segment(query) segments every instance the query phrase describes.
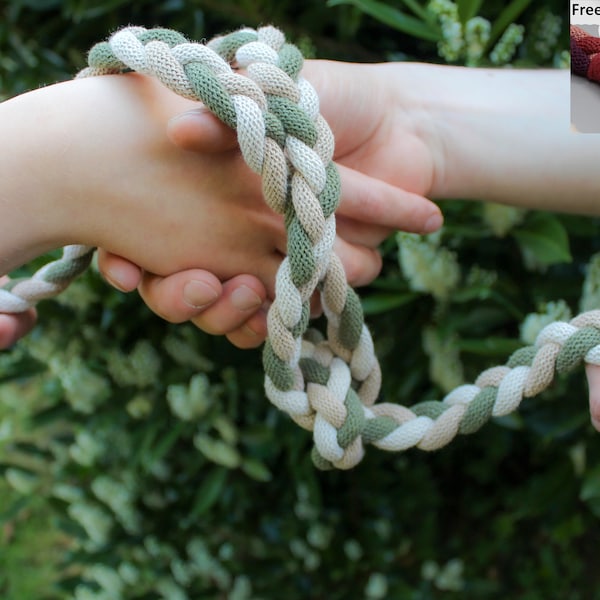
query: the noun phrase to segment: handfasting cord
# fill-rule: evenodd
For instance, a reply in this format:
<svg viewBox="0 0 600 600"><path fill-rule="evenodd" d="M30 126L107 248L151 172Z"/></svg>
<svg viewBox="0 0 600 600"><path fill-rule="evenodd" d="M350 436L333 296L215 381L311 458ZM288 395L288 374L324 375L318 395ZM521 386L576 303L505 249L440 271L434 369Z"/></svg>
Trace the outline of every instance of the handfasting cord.
<svg viewBox="0 0 600 600"><path fill-rule="evenodd" d="M245 29L213 39L205 45L189 42L180 34L170 30L129 27L116 32L109 40L93 47L88 56L89 66L77 76L82 77L133 71L155 77L175 93L203 103L222 121L236 130L242 155L251 169L261 175L265 200L271 209L284 216L288 238L288 252L277 273L275 298L268 314L268 336L263 353L266 393L269 400L301 426L314 432L313 461L318 468L352 468L362 459L365 443L389 451L402 451L413 447L435 451L450 442L456 435L475 432L492 417L505 415L517 408L524 397L534 396L549 386L556 372L565 372L582 361L600 365L600 310L583 313L569 323L553 323L542 330L533 346L516 351L506 365L485 370L472 385L459 386L441 401L425 401L409 408L391 403L376 404L382 379L371 336L365 325L359 297L347 284L343 266L332 250L335 234L335 212L341 195L339 175L332 161L335 139L319 111L319 99L313 87L300 75L303 62L302 54L276 28ZM68 246L60 259L41 268L31 279L12 283L0 293L0 312L22 312L41 299L57 294L88 266L94 249L84 246ZM311 297L318 292L328 324L325 335L309 327Z"/></svg>

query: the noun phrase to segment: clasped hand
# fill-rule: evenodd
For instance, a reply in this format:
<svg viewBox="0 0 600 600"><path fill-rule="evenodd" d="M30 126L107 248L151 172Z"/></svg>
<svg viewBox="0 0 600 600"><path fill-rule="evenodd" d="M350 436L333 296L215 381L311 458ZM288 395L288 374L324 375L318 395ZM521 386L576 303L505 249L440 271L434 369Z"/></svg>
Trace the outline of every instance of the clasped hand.
<svg viewBox="0 0 600 600"><path fill-rule="evenodd" d="M153 80L134 74L78 80L36 90L0 104L0 132L15 151L0 160L0 180L4 198L15 198L6 204L0 250L7 271L43 252L72 242L101 247L99 264L106 278L122 291L137 289L150 308L172 323L190 320L209 333L226 335L231 342L243 348L260 346L266 335L265 311L273 297L275 272L286 250L284 223L263 204L259 177L243 163L233 133L195 103L180 98ZM342 200L337 216L336 248L352 286L368 284L381 268L377 246L393 229L430 233L442 225L440 209L425 197L461 197L499 201L541 208L596 214L597 180L588 176L598 151L597 143L582 135L568 138L559 126L564 97L560 72L528 73L418 65L356 65L309 60L303 73L319 92L322 113L336 135L336 160L342 179ZM33 327L35 312L0 316L0 347L7 347ZM593 426L600 429L600 369L587 366ZM577 201L564 206L564 193L576 183L579 190ZM561 159L551 150L559 145L566 147ZM542 176L546 172L562 173L559 180ZM573 156L572 164L566 169L563 156ZM523 138L523 122L532 133Z"/></svg>

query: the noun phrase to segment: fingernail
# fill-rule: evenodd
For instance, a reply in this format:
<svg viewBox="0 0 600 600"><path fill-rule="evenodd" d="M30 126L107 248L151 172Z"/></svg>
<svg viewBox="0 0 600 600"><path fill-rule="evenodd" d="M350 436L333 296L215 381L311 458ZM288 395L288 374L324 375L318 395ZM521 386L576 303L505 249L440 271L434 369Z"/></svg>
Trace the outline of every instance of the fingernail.
<svg viewBox="0 0 600 600"><path fill-rule="evenodd" d="M191 280L184 286L183 295L183 299L186 304L196 309L202 309L216 301L219 296L218 292L211 286L199 280Z"/></svg>
<svg viewBox="0 0 600 600"><path fill-rule="evenodd" d="M443 224L443 217L441 213L435 213L426 220L424 228L424 233L431 233L437 231Z"/></svg>
<svg viewBox="0 0 600 600"><path fill-rule="evenodd" d="M250 338L259 338L264 339L266 336L266 327L267 311L266 304L269 304L269 301L265 301L257 313L242 326L242 331ZM260 316L258 320L253 317Z"/></svg>
<svg viewBox="0 0 600 600"><path fill-rule="evenodd" d="M242 311L246 311L257 308L262 304L262 299L250 288L246 286L241 286L234 290L231 296L231 301L234 307Z"/></svg>
<svg viewBox="0 0 600 600"><path fill-rule="evenodd" d="M130 285L131 278L130 277L130 271L127 269L121 269L118 267L113 267L102 273L104 277L113 287L122 292L129 292L136 288Z"/></svg>

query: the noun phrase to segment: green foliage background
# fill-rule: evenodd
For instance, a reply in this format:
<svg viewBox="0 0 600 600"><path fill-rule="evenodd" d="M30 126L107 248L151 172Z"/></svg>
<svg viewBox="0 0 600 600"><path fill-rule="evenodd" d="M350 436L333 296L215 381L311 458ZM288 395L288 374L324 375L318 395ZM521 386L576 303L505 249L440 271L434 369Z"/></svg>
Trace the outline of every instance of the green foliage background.
<svg viewBox="0 0 600 600"><path fill-rule="evenodd" d="M589 423L583 371L559 380L551 391L525 403L518 415L500 419L434 455L414 451L394 456L371 450L361 465L350 472L319 472L310 464L310 437L269 405L263 394L259 352L239 352L223 340L206 336L188 325L172 326L152 315L135 296L116 293L90 272L58 299L41 305L39 327L12 350L0 354L0 597L10 600L46 599L351 598L498 598L587 600L600 597L596 554L600 530L600 444ZM596 302L598 268L585 267L598 246L598 221L456 201L443 204L447 222L440 237L396 236L384 244L384 271L362 296L383 365L385 399L407 404L442 396L446 389L505 359L518 344L526 315L577 313L585 280L587 309ZM568 24L564 2L461 0L453 6L462 25L478 15L488 21L490 35L475 60L465 45L453 59L444 49L453 15L446 1L431 9L423 0L382 1L196 0L139 1L119 0L12 0L0 9L0 88L4 97L72 76L84 63L86 49L123 24L171 27L199 40L234 27L272 22L314 56L358 61L411 60L481 64L508 62L515 66L564 66ZM526 26L522 43L519 36L513 22ZM500 39L503 53L492 54ZM421 282L410 270L426 274Z"/></svg>

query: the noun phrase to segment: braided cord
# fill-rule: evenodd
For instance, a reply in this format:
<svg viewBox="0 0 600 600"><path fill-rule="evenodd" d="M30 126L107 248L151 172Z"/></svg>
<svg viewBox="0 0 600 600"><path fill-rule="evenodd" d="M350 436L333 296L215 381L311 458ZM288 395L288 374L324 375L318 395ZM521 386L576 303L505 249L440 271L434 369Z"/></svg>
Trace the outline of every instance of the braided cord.
<svg viewBox="0 0 600 600"><path fill-rule="evenodd" d="M41 300L56 296L69 286L71 282L88 268L96 248L82 245L71 245L64 248L60 259L44 265L29 278L13 279L0 288L0 312L7 313L21 313L33 307Z"/></svg>
<svg viewBox="0 0 600 600"><path fill-rule="evenodd" d="M363 443L369 443L383 450L398 452L414 447L427 451L439 450L460 434L470 434L476 432L493 417L501 417L516 410L524 398L533 397L549 387L556 373L565 375L583 362L600 366L600 310L592 310L579 315L569 322L553 322L541 330L532 346L524 347L514 352L505 365L490 368L480 374L474 384L462 385L451 391L440 401L424 401L408 408L397 404L382 403L360 410L355 406L351 426L346 421L338 429L338 443L345 445L355 436L362 436ZM324 382L329 379L329 365L322 361L312 367L312 380ZM313 459L318 468L329 469L337 465L333 460L323 460L323 455L313 451Z"/></svg>
<svg viewBox="0 0 600 600"><path fill-rule="evenodd" d="M181 34L170 30L128 27L90 49L87 68L77 75L83 77L134 71L156 78L177 94L203 103L222 121L237 131L240 150L248 166L262 177L263 195L269 207L284 217L288 238L287 254L277 272L275 298L268 312L268 336L263 352L266 393L271 402L304 428L314 432L313 461L318 468L352 468L362 459L365 443L384 450L401 451L414 447L429 451L443 447L457 435L475 432L492 417L504 415L516 409L523 398L533 396L549 386L556 372L565 372L583 360L600 365L600 311L586 312L569 323L553 323L541 331L535 345L516 352L504 366L486 370L473 385L460 386L441 401L422 402L410 408L390 403L375 404L380 391L381 375L370 332L365 325L360 300L348 283L340 259L334 254L335 214L341 195L340 177L333 162L334 138L319 110L319 99L314 89L301 75L303 55L276 28L244 29L214 39L204 45L187 41ZM87 267L95 249L85 246L65 247L62 258L41 268L30 280L13 282L0 292L0 311L20 312L63 289ZM310 328L310 299L317 292L328 323L325 334Z"/></svg>

